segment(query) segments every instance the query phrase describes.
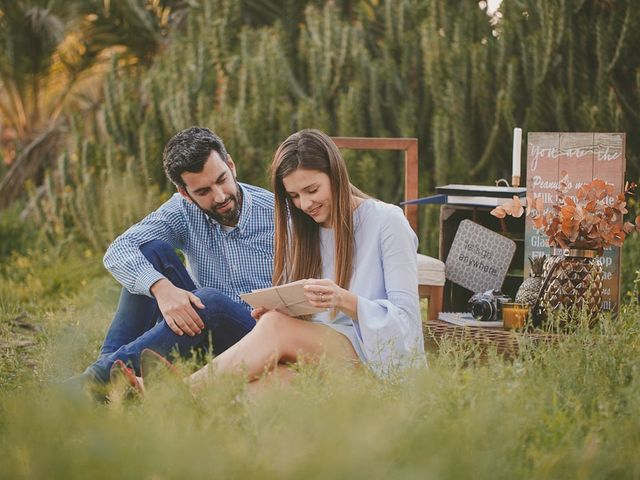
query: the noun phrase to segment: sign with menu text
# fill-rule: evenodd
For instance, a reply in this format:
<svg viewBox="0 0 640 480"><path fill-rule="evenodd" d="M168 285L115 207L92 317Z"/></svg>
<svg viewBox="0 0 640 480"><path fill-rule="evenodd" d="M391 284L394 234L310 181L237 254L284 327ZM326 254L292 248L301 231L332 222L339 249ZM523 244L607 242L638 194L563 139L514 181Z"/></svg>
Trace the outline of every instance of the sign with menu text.
<svg viewBox="0 0 640 480"><path fill-rule="evenodd" d="M562 172L567 172L569 181L569 195L574 195L579 187L595 178L599 178L613 185L617 193L624 189L625 160L625 133L554 133L532 132L528 134L527 151L527 193L536 198L542 196L546 210L558 202L557 195ZM604 286L601 310L617 309L620 298L620 247L607 247L602 257ZM552 250L548 244L546 235L534 228L531 217L527 217L525 225L525 258L552 254ZM525 277L529 275L530 266L528 260L525 264Z"/></svg>

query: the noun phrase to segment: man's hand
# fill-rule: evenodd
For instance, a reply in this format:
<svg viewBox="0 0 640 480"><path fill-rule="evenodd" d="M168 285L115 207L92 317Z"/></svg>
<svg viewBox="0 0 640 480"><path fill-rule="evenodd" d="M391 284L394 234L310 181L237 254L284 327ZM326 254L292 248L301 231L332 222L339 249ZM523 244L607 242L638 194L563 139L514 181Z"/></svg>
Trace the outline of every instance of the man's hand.
<svg viewBox="0 0 640 480"><path fill-rule="evenodd" d="M150 289L158 304L160 310L167 324L173 332L179 335L186 333L191 336L199 334L204 327L204 324L192 306L202 309L204 305L197 296L190 292L174 286L168 279L161 279L152 285Z"/></svg>

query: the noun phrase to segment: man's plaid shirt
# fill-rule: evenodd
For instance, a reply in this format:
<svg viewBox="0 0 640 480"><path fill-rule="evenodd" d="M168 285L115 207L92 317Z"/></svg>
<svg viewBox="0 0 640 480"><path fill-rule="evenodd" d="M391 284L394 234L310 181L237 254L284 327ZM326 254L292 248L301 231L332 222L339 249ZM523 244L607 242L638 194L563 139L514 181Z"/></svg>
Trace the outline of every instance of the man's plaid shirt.
<svg viewBox="0 0 640 480"><path fill-rule="evenodd" d="M222 229L220 224L206 215L195 205L190 203L177 193L157 210L127 230L112 243L104 257L104 265L118 281L131 293L151 296L150 287L164 275L156 271L139 250L141 245L152 240L161 240L182 251L187 258L190 272L196 286L216 288L240 303L239 294L272 285L274 227L273 216L274 201L272 193L260 188L240 183L243 195L243 203L237 227L229 231Z"/></svg>

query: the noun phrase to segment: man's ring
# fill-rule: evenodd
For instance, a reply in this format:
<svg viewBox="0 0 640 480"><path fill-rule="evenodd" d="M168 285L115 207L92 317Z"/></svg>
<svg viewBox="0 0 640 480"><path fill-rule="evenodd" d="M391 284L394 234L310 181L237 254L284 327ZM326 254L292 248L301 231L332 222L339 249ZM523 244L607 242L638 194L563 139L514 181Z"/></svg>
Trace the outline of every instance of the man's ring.
<svg viewBox="0 0 640 480"><path fill-rule="evenodd" d="M320 295L320 300L323 304L324 303L324 299L325 295L326 294L322 293Z"/></svg>

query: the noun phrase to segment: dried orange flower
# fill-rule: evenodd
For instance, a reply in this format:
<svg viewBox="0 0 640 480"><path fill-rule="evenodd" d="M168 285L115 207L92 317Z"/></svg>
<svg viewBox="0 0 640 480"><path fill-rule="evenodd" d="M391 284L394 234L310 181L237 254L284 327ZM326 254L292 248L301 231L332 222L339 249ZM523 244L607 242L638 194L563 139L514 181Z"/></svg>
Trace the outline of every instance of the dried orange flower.
<svg viewBox="0 0 640 480"><path fill-rule="evenodd" d="M536 229L543 230L548 237L549 245L553 247L591 249L597 250L601 254L605 248L611 245L621 247L628 234L636 231L640 232L640 215L636 217L634 222L623 222L624 215L628 213L626 199L628 195L632 195L636 187L635 183L626 183L624 191L616 194L613 186L600 178L578 187L574 197L568 195L568 176L563 171L563 177L559 184L558 195L558 203L546 209L542 198L533 198L528 194L525 206L517 196L492 210L491 214L501 219L508 215L522 217L525 207Z"/></svg>

